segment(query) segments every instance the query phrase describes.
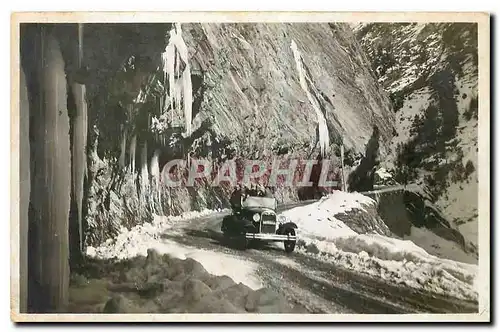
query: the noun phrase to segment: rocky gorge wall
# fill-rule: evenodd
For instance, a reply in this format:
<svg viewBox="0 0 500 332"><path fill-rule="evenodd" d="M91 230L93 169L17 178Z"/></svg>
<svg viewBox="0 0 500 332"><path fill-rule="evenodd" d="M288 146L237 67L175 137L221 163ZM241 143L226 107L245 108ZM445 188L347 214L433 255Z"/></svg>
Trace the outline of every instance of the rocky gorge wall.
<svg viewBox="0 0 500 332"><path fill-rule="evenodd" d="M211 119L212 127L217 134L228 137L243 154L276 154L274 147L289 147L289 151L301 154L309 153L316 143L317 118L313 108L318 105L326 120L331 142L338 143L342 138L346 147L364 153L364 146L371 135L374 124L381 128L384 143L391 139L393 115L387 98L376 83L370 69L370 65L348 26L340 24L182 24L183 35L189 50L192 72L200 74L205 88L198 115L194 117L194 128L199 127L204 119ZM300 84L300 78L292 47L293 41L301 55L301 62L306 74L307 87L312 97L312 101ZM383 143L382 150L384 155L385 147Z"/></svg>
<svg viewBox="0 0 500 332"><path fill-rule="evenodd" d="M128 95L142 97L128 98L128 106L113 111L128 119L118 126L104 117L96 122L99 132L96 142L91 140L89 168L93 174L89 197L89 212L86 219L89 226L88 237L93 244L114 234L122 226L127 227L150 219L152 214L176 214L193 209L226 207L230 191L229 187L212 187L202 182L196 188L163 188L158 177L167 161L176 158L188 160L199 158L207 159L215 164L233 158L271 160L275 157L288 158L317 158L326 142L324 157L340 165L340 143L344 143L349 160L362 156L375 124L381 130L380 155L385 156L392 133L393 114L388 98L376 82L368 61L348 25L340 24L193 24L176 25L174 36L181 37L187 49L188 65L176 57L179 73L184 73L189 64L190 82L187 90L184 79L176 81L173 93L183 101L187 91L192 91L192 106L187 117L183 108L169 105L171 85L161 71L161 66L143 65L137 61L141 54L135 54L125 71L137 74L122 75L123 68L111 76L111 81L122 79L132 82L141 75L145 77L136 89L127 90ZM91 81L89 88L95 100L114 100L124 104L125 100L114 89L96 88ZM280 188L275 192L281 202L299 200L297 190L289 188ZM141 45L142 52L155 59L160 56L163 44L157 40L156 45ZM186 119L192 119L190 134L181 133L187 127ZM113 104L95 101L105 109ZM163 27L168 36L168 28Z"/></svg>
<svg viewBox="0 0 500 332"><path fill-rule="evenodd" d="M477 247L478 221L478 94L478 64L477 23L430 23L426 24L406 23L383 24L371 23L357 25L354 30L371 63L378 80L389 95L395 111L394 136L389 146L391 151L383 163L384 168L391 169L399 183L419 183L425 190L427 199L439 209L447 220L457 226L470 246Z"/></svg>

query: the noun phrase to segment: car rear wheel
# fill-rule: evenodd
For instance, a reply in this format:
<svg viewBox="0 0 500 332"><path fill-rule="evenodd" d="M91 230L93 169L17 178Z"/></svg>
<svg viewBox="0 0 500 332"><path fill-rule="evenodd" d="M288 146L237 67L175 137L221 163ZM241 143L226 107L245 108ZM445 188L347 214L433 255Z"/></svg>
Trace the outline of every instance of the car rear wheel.
<svg viewBox="0 0 500 332"><path fill-rule="evenodd" d="M249 241L246 237L246 233L244 232L233 237L234 244L236 249L239 250L246 250L249 246Z"/></svg>
<svg viewBox="0 0 500 332"><path fill-rule="evenodd" d="M284 243L284 249L286 253L290 253L294 251L296 243L296 241L295 240L291 241L285 240ZM285 235L295 236L295 230L293 229L287 229L284 234Z"/></svg>

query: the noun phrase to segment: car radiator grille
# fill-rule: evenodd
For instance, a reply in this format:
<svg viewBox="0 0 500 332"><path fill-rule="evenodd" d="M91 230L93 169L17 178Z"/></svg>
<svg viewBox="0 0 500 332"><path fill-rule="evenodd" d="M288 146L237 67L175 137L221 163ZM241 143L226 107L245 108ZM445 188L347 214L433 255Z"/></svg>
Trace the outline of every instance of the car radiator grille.
<svg viewBox="0 0 500 332"><path fill-rule="evenodd" d="M261 233L270 233L274 234L275 233L276 221L276 216L273 214L264 214L266 213L262 214L261 227Z"/></svg>

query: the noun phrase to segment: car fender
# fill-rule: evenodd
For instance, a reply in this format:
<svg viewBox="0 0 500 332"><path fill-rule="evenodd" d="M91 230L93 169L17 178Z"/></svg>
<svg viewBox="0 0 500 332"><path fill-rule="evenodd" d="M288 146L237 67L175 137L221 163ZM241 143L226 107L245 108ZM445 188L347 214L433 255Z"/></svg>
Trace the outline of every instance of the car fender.
<svg viewBox="0 0 500 332"><path fill-rule="evenodd" d="M287 228L292 228L296 229L299 227L293 222L288 222L286 223L285 223L282 225L284 229Z"/></svg>
<svg viewBox="0 0 500 332"><path fill-rule="evenodd" d="M247 233L253 233L257 232L257 230L253 224L247 224L243 225L243 230Z"/></svg>
<svg viewBox="0 0 500 332"><path fill-rule="evenodd" d="M252 221L246 218L238 218L237 222L241 230L245 232L255 232L256 230L256 229Z"/></svg>
<svg viewBox="0 0 500 332"><path fill-rule="evenodd" d="M277 234L284 234L286 230L291 229L298 229L298 226L293 222L286 222L288 223L281 224L278 229L277 232Z"/></svg>
<svg viewBox="0 0 500 332"><path fill-rule="evenodd" d="M245 218L242 218L236 215L228 215L223 218L223 225L225 225L232 224L231 228L238 228L244 230L250 228L250 229L254 228L253 222Z"/></svg>
<svg viewBox="0 0 500 332"><path fill-rule="evenodd" d="M235 217L232 215L226 215L228 216L224 216L223 219L223 223L230 222L234 220L233 218Z"/></svg>

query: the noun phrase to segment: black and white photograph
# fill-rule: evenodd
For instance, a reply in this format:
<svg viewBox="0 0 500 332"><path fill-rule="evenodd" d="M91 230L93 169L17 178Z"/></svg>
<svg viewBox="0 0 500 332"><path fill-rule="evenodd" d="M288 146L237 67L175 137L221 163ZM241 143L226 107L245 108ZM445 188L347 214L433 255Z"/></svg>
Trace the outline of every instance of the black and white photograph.
<svg viewBox="0 0 500 332"><path fill-rule="evenodd" d="M490 321L490 16L486 13L301 13L137 13L80 13L16 13L12 15L11 204L11 319L15 321L275 321L358 321L367 319L449 321Z"/></svg>

